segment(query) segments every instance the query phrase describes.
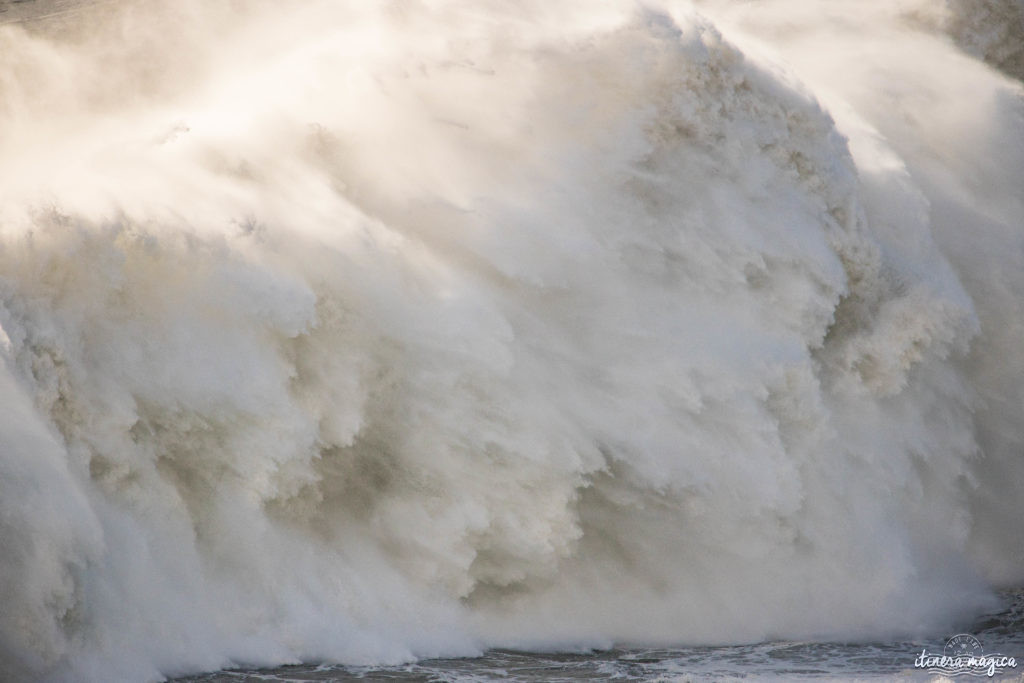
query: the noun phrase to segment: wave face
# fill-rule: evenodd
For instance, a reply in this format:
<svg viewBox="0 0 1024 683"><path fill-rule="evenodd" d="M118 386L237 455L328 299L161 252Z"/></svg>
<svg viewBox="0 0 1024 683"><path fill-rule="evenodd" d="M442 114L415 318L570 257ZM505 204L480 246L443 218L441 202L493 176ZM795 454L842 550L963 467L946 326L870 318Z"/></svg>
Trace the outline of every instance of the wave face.
<svg viewBox="0 0 1024 683"><path fill-rule="evenodd" d="M55 24L0 25L0 399L0 677L57 680L140 680L225 666L318 660L380 664L501 646L555 648L631 643L736 643L778 638L870 638L938 632L992 605L991 588L1024 582L1024 461L1024 107L1011 2L840 0L824 7L794 0L617 3L462 1L380 3L308 1L281 11L278 2L106 3Z"/></svg>

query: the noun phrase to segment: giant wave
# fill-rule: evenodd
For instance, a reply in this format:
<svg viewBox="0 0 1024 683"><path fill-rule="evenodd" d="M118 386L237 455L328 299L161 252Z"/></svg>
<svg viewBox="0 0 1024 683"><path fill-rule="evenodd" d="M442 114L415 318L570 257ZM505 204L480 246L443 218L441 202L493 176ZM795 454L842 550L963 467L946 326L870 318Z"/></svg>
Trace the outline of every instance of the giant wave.
<svg viewBox="0 0 1024 683"><path fill-rule="evenodd" d="M320 660L376 664L501 647L578 648L624 643L736 643L778 638L873 638L941 632L992 604L992 589L1024 581L1024 460L1024 100L1020 1L614 2L475 1L239 3L99 3L69 17L0 26L0 601L0 677L57 680L140 680L225 666Z"/></svg>

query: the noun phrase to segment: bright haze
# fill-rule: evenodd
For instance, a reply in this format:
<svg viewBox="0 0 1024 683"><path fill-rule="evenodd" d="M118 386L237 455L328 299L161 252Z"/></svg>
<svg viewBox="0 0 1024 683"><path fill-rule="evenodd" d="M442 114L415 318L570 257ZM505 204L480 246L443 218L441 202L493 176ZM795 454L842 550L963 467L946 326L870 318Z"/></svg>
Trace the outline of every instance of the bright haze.
<svg viewBox="0 0 1024 683"><path fill-rule="evenodd" d="M313 661L388 663L502 647L565 649L630 644L742 643L776 639L872 639L942 634L992 606L995 589L1024 584L1024 4L1017 0L927 0L556 2L535 0L56 2L0 2L0 509L0 679L132 682L228 666Z"/></svg>

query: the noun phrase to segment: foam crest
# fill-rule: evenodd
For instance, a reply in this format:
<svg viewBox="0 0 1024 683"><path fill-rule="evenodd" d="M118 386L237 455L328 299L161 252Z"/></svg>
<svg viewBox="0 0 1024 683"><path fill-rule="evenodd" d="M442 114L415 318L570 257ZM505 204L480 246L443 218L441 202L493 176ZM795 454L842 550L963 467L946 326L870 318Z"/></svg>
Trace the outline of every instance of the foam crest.
<svg viewBox="0 0 1024 683"><path fill-rule="evenodd" d="M1019 582L1019 453L1021 243L1024 118L1020 85L946 39L958 24L929 3L836 3L826 18L783 0L757 7L713 1L695 3L412 3L374 6L310 1L283 12L272 3L107 4L81 15L82 26L1 26L0 107L0 327L4 331L0 441L0 602L0 674L56 680L142 680L223 666L321 660L383 664L499 646L580 647L624 643L721 643L783 638L869 638L937 632L991 604L993 585Z"/></svg>

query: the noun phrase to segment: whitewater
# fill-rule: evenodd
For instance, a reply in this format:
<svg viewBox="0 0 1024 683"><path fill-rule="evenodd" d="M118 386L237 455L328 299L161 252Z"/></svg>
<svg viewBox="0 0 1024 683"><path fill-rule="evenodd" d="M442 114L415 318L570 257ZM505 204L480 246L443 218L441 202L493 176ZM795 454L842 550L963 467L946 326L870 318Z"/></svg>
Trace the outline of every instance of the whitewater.
<svg viewBox="0 0 1024 683"><path fill-rule="evenodd" d="M0 680L145 681L229 667L309 662L378 665L479 654L493 648L537 650L945 637L999 604L997 591L1024 585L1024 10L1022 0L624 1L461 0L120 2L0 4L0 153Z"/></svg>

